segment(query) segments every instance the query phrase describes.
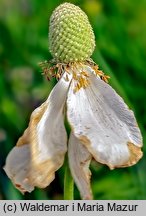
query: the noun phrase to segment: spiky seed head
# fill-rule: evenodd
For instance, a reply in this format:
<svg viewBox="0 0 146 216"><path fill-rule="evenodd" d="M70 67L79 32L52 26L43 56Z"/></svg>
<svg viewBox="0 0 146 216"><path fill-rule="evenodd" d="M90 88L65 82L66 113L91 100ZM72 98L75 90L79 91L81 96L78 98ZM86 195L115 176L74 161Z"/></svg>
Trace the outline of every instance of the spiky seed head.
<svg viewBox="0 0 146 216"><path fill-rule="evenodd" d="M93 52L95 47L95 37L87 16L79 7L74 5L70 3L64 3L57 7L53 12L50 19L49 32L49 45L50 51L52 55L57 62L66 63L82 61L89 59Z"/></svg>

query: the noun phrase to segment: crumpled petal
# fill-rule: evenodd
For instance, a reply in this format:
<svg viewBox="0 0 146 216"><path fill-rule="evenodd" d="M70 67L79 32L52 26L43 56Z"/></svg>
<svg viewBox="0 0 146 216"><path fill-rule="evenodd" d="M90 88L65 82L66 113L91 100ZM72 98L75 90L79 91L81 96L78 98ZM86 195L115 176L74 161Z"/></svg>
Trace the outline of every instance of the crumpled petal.
<svg viewBox="0 0 146 216"><path fill-rule="evenodd" d="M50 184L54 178L55 172L57 170L62 166L64 159L65 152L67 151L67 138L66 131L64 125L64 118L63 111L67 93L70 84L71 76L68 75L69 79L68 83L65 79L66 74L65 72L62 78L61 78L52 91L47 101L35 110L33 112L31 116L29 125L26 131L18 141L16 147L14 147L7 157L6 162L4 169L9 177L17 188L22 192L28 191L31 192L35 186L43 188Z"/></svg>
<svg viewBox="0 0 146 216"><path fill-rule="evenodd" d="M30 192L33 190L34 190L34 185L30 183L27 176L30 171L31 159L31 152L30 145L27 143L19 147L15 146L10 152L6 160L6 164L4 168L4 169L8 176L12 181L17 189L18 189L23 193L27 191Z"/></svg>
<svg viewBox="0 0 146 216"><path fill-rule="evenodd" d="M75 137L73 133L71 133L68 146L68 152L69 164L72 175L77 186L83 199L92 199L92 194L90 186L90 181L91 173L89 169L90 162L92 157L91 155L86 148L80 141L80 140Z"/></svg>
<svg viewBox="0 0 146 216"><path fill-rule="evenodd" d="M75 136L86 146L89 151L98 162L108 165L112 169L116 167L123 167L130 166L136 163L142 156L141 148L142 144L142 137L134 116L134 114L127 106L124 102L122 98L118 95L112 87L103 81L98 77L95 76L94 71L90 67L86 67L86 71L88 72L90 85L84 89L82 88L74 94L74 82L72 82L68 92L67 105L67 114L68 120L71 126Z"/></svg>

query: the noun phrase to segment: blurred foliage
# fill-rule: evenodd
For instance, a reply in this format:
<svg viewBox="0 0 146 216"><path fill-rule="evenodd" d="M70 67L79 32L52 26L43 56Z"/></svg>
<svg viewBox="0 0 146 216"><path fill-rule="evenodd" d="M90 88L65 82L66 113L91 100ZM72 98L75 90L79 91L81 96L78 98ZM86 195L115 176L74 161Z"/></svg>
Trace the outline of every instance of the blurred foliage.
<svg viewBox="0 0 146 216"><path fill-rule="evenodd" d="M57 171L55 179L50 186L43 190L37 189L30 194L22 195L14 188L2 169L7 155L10 150L15 144L17 140L27 126L30 114L34 108L41 104L46 98L55 84L55 80L49 82L41 75L41 71L38 66L38 62L51 58L48 48L48 20L54 8L64 1L59 0L53 1L46 0L40 1L30 0L0 0L0 105L0 164L1 168L0 173L0 199L63 199L63 183L64 167ZM134 110L145 141L146 137L146 68L146 0L138 1L128 0L75 0L70 2L80 6L88 15L96 36L96 49L93 56L94 60L106 74L111 76L110 83L124 98L129 105ZM136 165L130 168L118 169L111 171L105 166L98 164L93 161L91 168L92 172L92 186L95 199L146 199L146 157L144 153L143 159ZM75 199L79 199L79 193L75 187ZM145 144L143 150L146 151Z"/></svg>

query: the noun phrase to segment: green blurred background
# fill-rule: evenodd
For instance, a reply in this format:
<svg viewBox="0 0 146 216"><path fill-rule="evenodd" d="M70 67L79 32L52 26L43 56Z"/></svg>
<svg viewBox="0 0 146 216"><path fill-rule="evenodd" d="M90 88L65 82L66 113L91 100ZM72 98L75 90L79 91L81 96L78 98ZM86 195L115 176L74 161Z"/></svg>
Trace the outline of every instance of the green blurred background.
<svg viewBox="0 0 146 216"><path fill-rule="evenodd" d="M43 190L37 189L33 192L24 196L14 188L2 169L7 155L10 150L15 144L17 140L27 126L32 110L43 102L46 98L55 84L55 80L49 82L41 75L41 71L37 63L51 58L48 48L48 24L49 18L54 8L65 1L58 0L54 1L45 0L41 1L33 0L0 0L0 168L0 199L63 199L63 184L64 166L56 174L56 179L52 182L50 186ZM96 37L96 49L93 56L94 60L106 74L111 76L110 83L125 100L134 111L145 142L146 138L146 36L146 0L137 1L129 0L75 0L70 2L77 4L86 12L93 27ZM92 174L92 187L95 199L146 199L146 157L144 153L144 156L138 164L130 168L118 169L111 171L105 166L93 162L91 166ZM75 199L81 199L77 190L75 187ZM146 151L145 144L143 150Z"/></svg>

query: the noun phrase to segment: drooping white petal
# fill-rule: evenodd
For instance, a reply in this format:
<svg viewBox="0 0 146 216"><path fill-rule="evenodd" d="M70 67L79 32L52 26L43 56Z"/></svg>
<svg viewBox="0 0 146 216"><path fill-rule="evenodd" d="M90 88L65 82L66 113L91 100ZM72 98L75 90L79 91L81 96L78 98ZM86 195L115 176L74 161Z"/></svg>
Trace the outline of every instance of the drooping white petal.
<svg viewBox="0 0 146 216"><path fill-rule="evenodd" d="M89 168L90 163L91 159L91 155L86 148L80 141L80 140L75 137L73 133L71 133L69 141L68 149L68 153L69 163L70 169L75 182L80 192L82 198L85 199L92 199L92 194L90 186L90 178L91 174Z"/></svg>
<svg viewBox="0 0 146 216"><path fill-rule="evenodd" d="M97 161L108 165L112 169L118 167L130 166L136 163L142 156L141 148L142 144L142 139L140 131L135 120L134 113L130 110L128 108L121 97L116 93L112 87L94 75L92 70L89 67L85 70L88 71L90 85L84 89L82 88L74 94L74 85L73 81L68 92L67 105L67 113L68 119L76 137L79 138L92 154Z"/></svg>
<svg viewBox="0 0 146 216"><path fill-rule="evenodd" d="M58 170L63 163L64 159L64 155L67 150L67 140L66 131L64 125L64 118L63 111L67 93L71 78L71 76L67 75L70 79L68 82L64 79L66 75L65 72L63 76L60 80L55 86L46 102L39 107L35 110L33 112L30 119L29 127L20 139L18 140L17 145L9 154L6 161L5 170L8 175L16 186L21 192L28 191L30 192L36 186L43 188L47 186L54 179L55 171ZM17 157L17 153L19 153L19 157Z"/></svg>
<svg viewBox="0 0 146 216"><path fill-rule="evenodd" d="M6 160L6 165L4 168L5 171L10 179L12 179L12 181L17 189L18 189L23 193L27 191L30 192L33 190L34 190L34 186L28 179L28 174L30 171L31 160L30 145L26 144L19 147L15 146L11 151L8 156Z"/></svg>

